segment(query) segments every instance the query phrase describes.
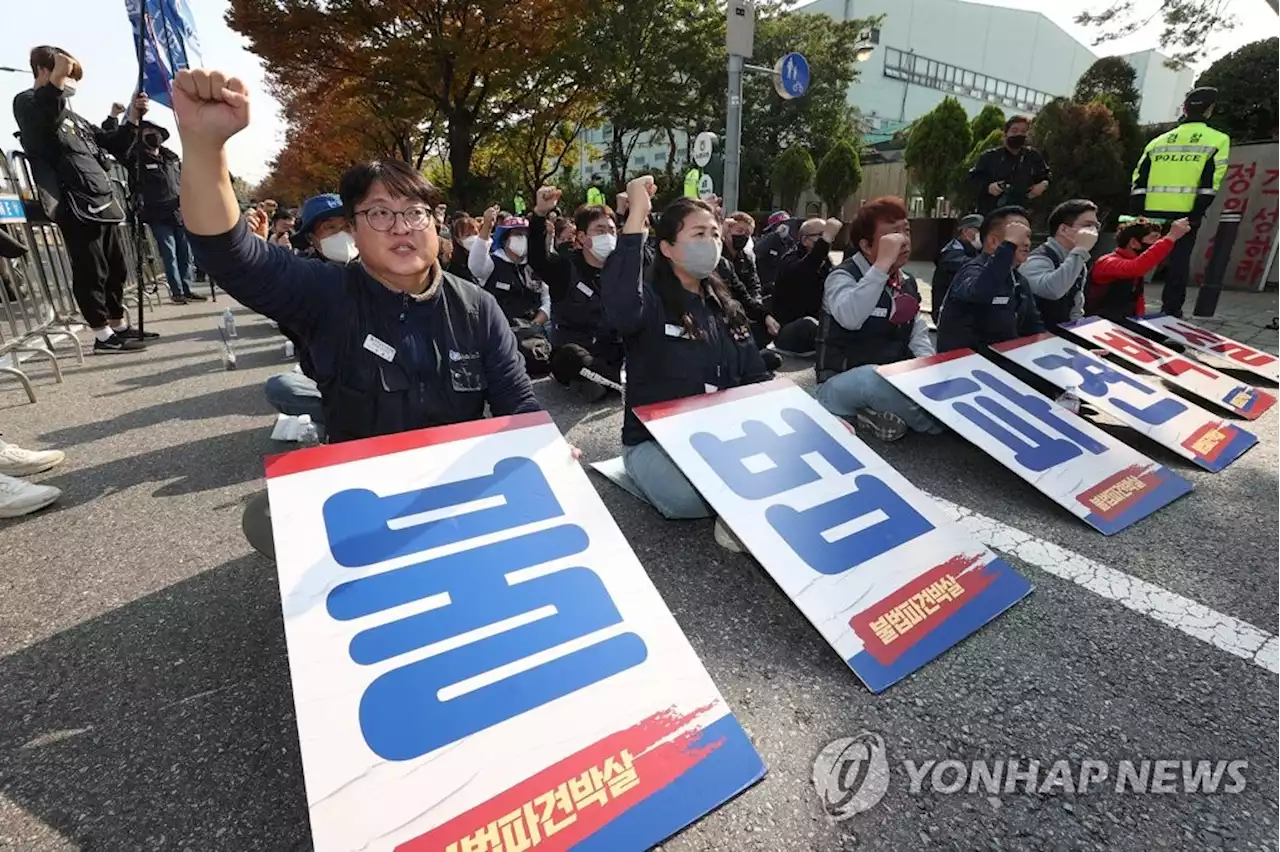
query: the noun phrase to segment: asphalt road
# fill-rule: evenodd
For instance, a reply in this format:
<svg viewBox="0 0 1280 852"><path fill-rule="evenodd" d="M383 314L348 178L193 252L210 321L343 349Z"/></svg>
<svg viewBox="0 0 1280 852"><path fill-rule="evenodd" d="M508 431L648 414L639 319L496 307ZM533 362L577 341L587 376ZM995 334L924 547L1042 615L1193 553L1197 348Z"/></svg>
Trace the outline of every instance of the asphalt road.
<svg viewBox="0 0 1280 852"><path fill-rule="evenodd" d="M12 382L0 383L0 425L7 441L68 450L68 463L40 478L66 492L55 509L0 525L0 848L26 850L290 850L310 847L278 592L271 565L252 553L238 530L241 503L262 488L261 457L275 450L261 381L284 367L281 341L262 320L240 309L240 370L222 371L213 330L218 306L164 307L150 326L166 336L145 355L89 358L59 386L35 366L40 402L30 406ZM596 487L770 769L762 782L664 844L667 850L1030 850L1275 849L1277 845L1277 675L1013 557L1037 591L983 630L882 695L872 696L752 560L716 548L709 522L673 523L595 476ZM1223 474L1205 474L1130 433L1126 439L1196 483L1194 493L1110 539L1093 531L954 435L874 446L907 478L932 493L1275 634L1277 623L1277 431L1274 411L1252 426L1264 441ZM901 759L1141 760L1145 759L1248 760L1246 788L1232 794L911 793ZM878 805L841 823L828 820L810 781L814 758L827 742L866 730L884 737L891 767L889 792ZM546 381L539 395L588 462L617 454L621 416L617 402L589 408ZM792 378L807 385L813 372L794 361Z"/></svg>

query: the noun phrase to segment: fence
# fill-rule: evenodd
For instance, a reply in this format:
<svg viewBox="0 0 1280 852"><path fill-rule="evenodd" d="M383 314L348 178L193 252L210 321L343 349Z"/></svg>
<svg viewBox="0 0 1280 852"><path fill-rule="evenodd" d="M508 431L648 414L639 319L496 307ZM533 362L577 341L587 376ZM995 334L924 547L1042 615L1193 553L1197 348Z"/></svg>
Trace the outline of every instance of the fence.
<svg viewBox="0 0 1280 852"><path fill-rule="evenodd" d="M82 366L83 354L76 332L80 323L73 291L71 266L61 230L45 216L37 195L29 164L21 151L7 158L0 154L0 373L17 379L33 404L37 397L23 363L33 359L50 362L56 383L63 381L58 355L69 348ZM157 254L147 234L143 236L143 298L149 303L159 304ZM135 244L129 224L120 224L129 271L125 287L126 302L138 309ZM119 201L123 204L128 200L123 170L113 166L111 177ZM71 341L69 347L56 348L55 342Z"/></svg>

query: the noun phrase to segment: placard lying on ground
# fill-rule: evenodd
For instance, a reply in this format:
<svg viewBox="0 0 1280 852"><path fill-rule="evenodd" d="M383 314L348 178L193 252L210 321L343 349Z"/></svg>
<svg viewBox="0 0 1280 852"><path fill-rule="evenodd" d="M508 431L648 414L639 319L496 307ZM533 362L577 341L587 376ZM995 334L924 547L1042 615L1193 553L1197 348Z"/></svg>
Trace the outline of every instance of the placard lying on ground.
<svg viewBox="0 0 1280 852"><path fill-rule="evenodd" d="M1209 471L1220 471L1258 442L1256 436L1157 386L1145 383L1126 370L1094 356L1081 346L1051 333L1044 333L994 345L991 349L1063 389L1074 388L1080 397L1098 409Z"/></svg>
<svg viewBox="0 0 1280 852"><path fill-rule="evenodd" d="M288 453L267 462L285 627L315 849L405 852L540 849L640 850L650 848L762 777L763 764L549 417L541 413L494 419Z"/></svg>
<svg viewBox="0 0 1280 852"><path fill-rule="evenodd" d="M1270 394L1179 354L1141 335L1101 318L1087 317L1058 327L1095 343L1128 362L1151 372L1187 391L1251 420L1255 419L1275 404L1276 398Z"/></svg>
<svg viewBox="0 0 1280 852"><path fill-rule="evenodd" d="M1189 347L1225 359L1234 368L1248 371L1274 382L1280 381L1280 358L1174 317L1161 313L1156 313L1133 319L1137 322Z"/></svg>
<svg viewBox="0 0 1280 852"><path fill-rule="evenodd" d="M1114 534L1191 490L1191 483L1113 438L1075 414L1041 396L1023 382L973 350L965 349L878 367L887 380L938 419L1078 517L1105 534Z"/></svg>
<svg viewBox="0 0 1280 852"><path fill-rule="evenodd" d="M801 388L784 379L637 408L636 412L667 453L789 597L872 691L880 692L965 638L1032 591L1028 581L971 537Z"/></svg>

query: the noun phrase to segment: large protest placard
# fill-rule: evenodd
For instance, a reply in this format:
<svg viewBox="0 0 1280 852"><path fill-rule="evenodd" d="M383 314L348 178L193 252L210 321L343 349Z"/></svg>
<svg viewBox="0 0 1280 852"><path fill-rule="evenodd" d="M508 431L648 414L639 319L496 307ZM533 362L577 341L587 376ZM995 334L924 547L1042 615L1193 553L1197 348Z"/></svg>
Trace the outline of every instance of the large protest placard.
<svg viewBox="0 0 1280 852"><path fill-rule="evenodd" d="M1195 325L1184 320L1161 313L1156 313L1133 319L1143 325L1171 339L1198 351L1212 355L1224 360L1233 368L1247 371L1274 382L1280 381L1280 358Z"/></svg>
<svg viewBox="0 0 1280 852"><path fill-rule="evenodd" d="M1058 326L1101 347L1125 361L1148 371L1184 390L1251 420L1255 419L1275 404L1275 396L1177 353L1137 333L1098 317L1088 317Z"/></svg>
<svg viewBox="0 0 1280 852"><path fill-rule="evenodd" d="M399 852L554 849L639 850L650 848L762 777L764 765L548 415L539 413L485 420L294 452L269 460L267 468L284 619L314 847L318 850L395 850Z"/></svg>
<svg viewBox="0 0 1280 852"><path fill-rule="evenodd" d="M636 413L670 457L806 617L872 691L879 692L919 668L989 622L1032 590L1029 582L949 519L929 497L914 487L801 388L783 379L636 408Z"/></svg>
<svg viewBox="0 0 1280 852"><path fill-rule="evenodd" d="M1051 333L1044 333L994 345L992 349L1029 371L1065 390L1069 388L1094 407L1209 471L1220 471L1257 443L1256 436L1157 386L1140 380L1126 370L1094 356L1077 344Z"/></svg>
<svg viewBox="0 0 1280 852"><path fill-rule="evenodd" d="M877 369L888 381L939 420L1079 518L1105 534L1118 532L1191 490L1190 483L1140 453L1123 444L1070 411L1046 399L1016 377L983 356L966 348L942 354L886 365Z"/></svg>

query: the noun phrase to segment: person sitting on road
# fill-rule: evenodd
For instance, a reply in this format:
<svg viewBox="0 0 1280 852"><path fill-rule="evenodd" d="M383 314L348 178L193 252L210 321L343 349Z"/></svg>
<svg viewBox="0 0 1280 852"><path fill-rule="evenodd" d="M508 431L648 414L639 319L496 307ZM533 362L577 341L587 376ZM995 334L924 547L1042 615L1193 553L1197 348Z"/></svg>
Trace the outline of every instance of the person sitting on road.
<svg viewBox="0 0 1280 852"><path fill-rule="evenodd" d="M843 224L837 219L826 220L815 218L804 221L800 226L796 245L784 255L779 265L776 283L771 300L771 313L781 327L773 342L778 351L804 357L814 356L825 281L832 268L829 255L834 241Z"/></svg>
<svg viewBox="0 0 1280 852"><path fill-rule="evenodd" d="M1044 328L1029 285L1018 269L1027 258L1030 248L1030 224L1025 208L1014 206L996 208L984 218L981 230L983 253L968 262L955 276L942 309L938 332L937 348L940 353L963 348L977 348L1042 332Z"/></svg>
<svg viewBox="0 0 1280 852"><path fill-rule="evenodd" d="M797 240L790 224L791 216L786 210L779 210L769 216L761 239L757 243L754 251L762 294L768 295L772 293L781 267L781 260L795 245Z"/></svg>
<svg viewBox="0 0 1280 852"><path fill-rule="evenodd" d="M768 380L769 374L750 333L748 316L715 273L720 260L721 232L713 208L703 201L682 196L666 208L657 225L658 249L650 275L645 276L643 248L654 185L652 176L644 175L628 183L628 217L616 249L605 266L601 280L606 321L621 333L625 346L628 370L622 436L624 469L648 501L668 519L710 518L712 510L654 439L634 412L634 407L688 397ZM717 521L715 538L723 547L741 549L731 533Z"/></svg>
<svg viewBox="0 0 1280 852"><path fill-rule="evenodd" d="M577 246L577 230L574 217L561 216L556 219L554 227L553 248L557 253L567 255L573 253ZM615 236L617 227L615 213Z"/></svg>
<svg viewBox="0 0 1280 852"><path fill-rule="evenodd" d="M1098 239L1098 212L1096 204L1086 199L1073 199L1061 203L1054 208L1048 220L1050 235L1046 241L1031 252L1019 270L1028 283L1043 323L1049 327L1081 318L1084 314L1084 292L1091 252Z"/></svg>
<svg viewBox="0 0 1280 852"><path fill-rule="evenodd" d="M550 294L545 283L532 274L528 262L530 223L523 217L507 216L496 226L501 212L497 206L485 210L477 241L470 247L468 264L475 281L494 297L515 332L529 375L536 378L550 373L551 345L547 337L546 325L549 319L551 308Z"/></svg>
<svg viewBox="0 0 1280 852"><path fill-rule="evenodd" d="M754 227L754 219L740 210L729 215L723 222L723 246L721 259L715 274L725 282L732 297L741 304L749 320L753 338L760 349L764 350L780 330L780 323L771 316L761 293L755 258L747 249ZM762 351L762 357L770 372L781 366L781 358L774 351Z"/></svg>
<svg viewBox="0 0 1280 852"><path fill-rule="evenodd" d="M452 242L452 253L445 267L446 271L464 280L477 283L475 277L471 272L469 262L470 250L479 239L479 223L469 215L462 213L454 217L450 227L450 238Z"/></svg>
<svg viewBox="0 0 1280 852"><path fill-rule="evenodd" d="M958 271L970 259L981 253L982 245L979 234L983 217L977 214L965 215L959 222L955 236L943 246L935 260L935 269L931 286L931 316L935 325L939 322L941 309L951 282Z"/></svg>
<svg viewBox="0 0 1280 852"><path fill-rule="evenodd" d="M0 518L14 518L30 514L46 507L56 501L61 495L60 489L49 485L28 482L19 478L44 472L62 463L66 456L61 450L29 450L0 439Z"/></svg>
<svg viewBox="0 0 1280 852"><path fill-rule="evenodd" d="M910 430L933 434L943 431L940 424L878 374L876 366L935 354L925 318L920 314L919 288L914 277L903 268L910 258L910 226L906 208L901 198L885 196L862 205L850 225L850 247L856 249L826 277L817 341L816 373L818 401L830 412L844 418L853 418L856 425L885 441L899 440Z"/></svg>
<svg viewBox="0 0 1280 852"><path fill-rule="evenodd" d="M611 387L620 387L624 352L620 336L606 325L600 293L602 268L617 246L617 230L612 211L606 206L583 206L576 211L573 224L577 246L567 252L547 253L545 241L535 240L530 243L528 261L534 272L545 281L549 292L554 322L551 331L553 375L563 384L572 388L590 403L603 398ZM533 233L542 233L545 227L545 215L553 210L561 197L561 190L548 186L538 189L529 227Z"/></svg>
<svg viewBox="0 0 1280 852"><path fill-rule="evenodd" d="M1132 222L1118 230L1116 251L1102 256L1095 263L1089 278L1086 299L1086 313L1104 318L1150 335L1150 330L1130 319L1146 314L1144 288L1145 276L1158 266L1172 251L1177 241L1186 238L1191 229L1190 219L1182 218L1173 222L1167 235L1161 238L1159 225L1145 221Z"/></svg>

